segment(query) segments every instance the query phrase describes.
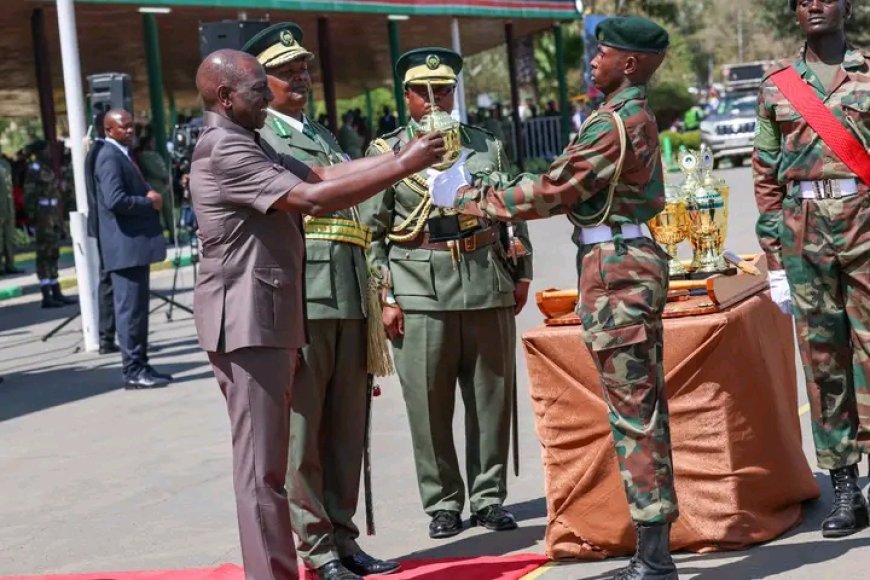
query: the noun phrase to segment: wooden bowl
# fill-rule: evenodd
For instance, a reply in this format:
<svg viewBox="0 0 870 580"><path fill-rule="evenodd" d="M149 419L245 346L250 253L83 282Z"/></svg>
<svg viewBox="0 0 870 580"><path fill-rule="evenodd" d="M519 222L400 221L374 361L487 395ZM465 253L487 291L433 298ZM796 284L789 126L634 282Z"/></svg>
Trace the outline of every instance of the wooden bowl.
<svg viewBox="0 0 870 580"><path fill-rule="evenodd" d="M536 293L536 300L538 307L541 312L547 319L551 319L566 315L574 312L578 299L578 290L569 290L547 289Z"/></svg>

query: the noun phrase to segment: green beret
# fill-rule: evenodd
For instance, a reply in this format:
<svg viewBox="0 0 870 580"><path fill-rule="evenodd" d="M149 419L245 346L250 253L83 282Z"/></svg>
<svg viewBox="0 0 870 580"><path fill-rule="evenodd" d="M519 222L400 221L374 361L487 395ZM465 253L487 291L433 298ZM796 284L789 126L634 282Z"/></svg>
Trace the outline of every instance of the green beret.
<svg viewBox="0 0 870 580"><path fill-rule="evenodd" d="M403 84L416 84L429 83L437 85L455 84L457 75L462 71L463 59L458 53L449 49L436 47L425 47L409 51L401 55L396 63L396 75L401 79Z"/></svg>
<svg viewBox="0 0 870 580"><path fill-rule="evenodd" d="M253 37L243 46L241 50L254 56L267 69L274 68L291 61L301 58L308 60L314 59L314 55L302 46L303 36L303 31L297 24L290 22L286 22L273 25L263 30Z"/></svg>
<svg viewBox="0 0 870 580"><path fill-rule="evenodd" d="M647 19L636 16L629 16L625 17L611 17L601 21L596 28L596 37L599 44L621 50L634 52L661 53L669 46L669 36L666 30L657 24Z"/></svg>

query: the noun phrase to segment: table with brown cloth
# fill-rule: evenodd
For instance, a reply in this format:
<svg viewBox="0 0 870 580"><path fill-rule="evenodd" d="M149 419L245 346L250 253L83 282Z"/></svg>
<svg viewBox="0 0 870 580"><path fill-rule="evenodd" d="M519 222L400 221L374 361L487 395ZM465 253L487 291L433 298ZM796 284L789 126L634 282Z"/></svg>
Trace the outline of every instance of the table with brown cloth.
<svg viewBox="0 0 870 580"><path fill-rule="evenodd" d="M671 533L671 549L699 552L739 549L775 538L801 521L802 502L819 497L819 490L804 454L799 423L792 318L782 315L764 292L720 313L664 320L664 362L671 423L676 489L681 513ZM597 370L583 342L580 326L539 326L523 335L537 432L542 444L548 514L546 549L549 558L597 559L633 553L635 536L619 472Z"/></svg>

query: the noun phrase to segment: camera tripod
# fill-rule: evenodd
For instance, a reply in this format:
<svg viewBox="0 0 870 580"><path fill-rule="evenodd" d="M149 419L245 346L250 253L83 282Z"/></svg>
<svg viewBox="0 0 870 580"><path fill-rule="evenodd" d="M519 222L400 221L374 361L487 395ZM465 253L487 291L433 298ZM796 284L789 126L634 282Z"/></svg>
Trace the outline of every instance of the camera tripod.
<svg viewBox="0 0 870 580"><path fill-rule="evenodd" d="M149 313L149 315L160 309L168 304L169 308L166 314L167 321L172 320L173 310L176 307L193 315L192 309L175 301L175 297L178 289L179 273L182 266L182 254L180 245L176 241L175 252L172 262L174 270L173 278L173 282L169 298L159 296L164 302L154 307ZM194 287L196 284L199 259L199 246L196 231L193 227L186 226L186 232L188 236L188 246L190 254L190 264L193 269L193 279Z"/></svg>

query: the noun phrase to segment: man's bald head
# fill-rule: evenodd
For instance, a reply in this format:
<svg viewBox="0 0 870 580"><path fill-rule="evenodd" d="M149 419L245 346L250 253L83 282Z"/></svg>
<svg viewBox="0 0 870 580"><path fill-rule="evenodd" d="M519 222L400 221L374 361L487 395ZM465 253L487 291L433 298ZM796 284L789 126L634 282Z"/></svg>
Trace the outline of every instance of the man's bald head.
<svg viewBox="0 0 870 580"><path fill-rule="evenodd" d="M207 56L199 66L196 77L196 85L205 109L219 114L249 129L260 128L265 118L265 109L272 97L267 84L265 70L255 57L240 51L229 49L220 49Z"/></svg>
<svg viewBox="0 0 870 580"><path fill-rule="evenodd" d="M103 125L106 137L109 137L127 146L131 146L134 135L133 117L129 112L123 109L112 109L107 112L103 119Z"/></svg>

